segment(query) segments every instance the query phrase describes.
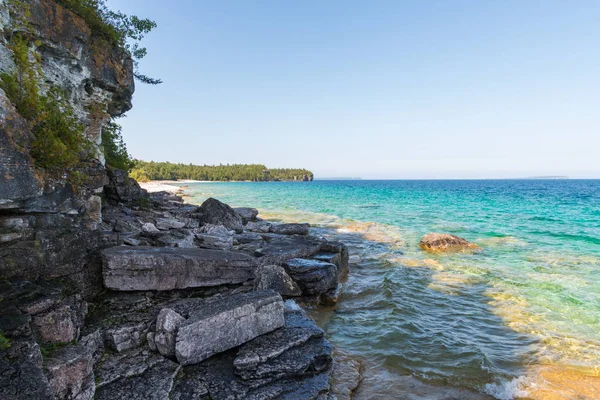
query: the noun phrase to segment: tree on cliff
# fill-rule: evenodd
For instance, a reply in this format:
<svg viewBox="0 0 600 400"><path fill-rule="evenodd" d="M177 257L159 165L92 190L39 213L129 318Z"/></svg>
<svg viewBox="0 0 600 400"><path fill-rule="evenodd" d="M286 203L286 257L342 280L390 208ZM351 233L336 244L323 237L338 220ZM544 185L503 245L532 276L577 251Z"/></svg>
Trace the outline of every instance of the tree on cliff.
<svg viewBox="0 0 600 400"><path fill-rule="evenodd" d="M139 72L139 61L147 55L147 48L140 46L140 41L152 30L157 27L156 22L148 19L127 15L119 11L112 11L106 5L106 0L56 0L57 3L70 10L84 19L94 34L106 40L112 44L122 48L130 54L133 60L135 69L134 76L141 82L154 85L162 83L162 80L149 77Z"/></svg>

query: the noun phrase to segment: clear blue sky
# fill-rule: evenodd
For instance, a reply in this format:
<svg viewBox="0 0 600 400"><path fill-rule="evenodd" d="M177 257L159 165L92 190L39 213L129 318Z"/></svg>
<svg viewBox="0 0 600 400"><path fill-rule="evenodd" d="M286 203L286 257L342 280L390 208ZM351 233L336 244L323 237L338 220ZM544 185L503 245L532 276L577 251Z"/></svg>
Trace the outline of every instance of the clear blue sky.
<svg viewBox="0 0 600 400"><path fill-rule="evenodd" d="M364 178L503 178L543 175L600 178L600 0L502 0L280 1L184 0L109 0L110 7L156 20L160 26L144 40L150 54L141 62L142 73L165 80L157 87L138 84L134 98L134 108L122 122L130 153L140 159L204 164L233 163L262 163L272 167L307 167L318 176L360 176Z"/></svg>

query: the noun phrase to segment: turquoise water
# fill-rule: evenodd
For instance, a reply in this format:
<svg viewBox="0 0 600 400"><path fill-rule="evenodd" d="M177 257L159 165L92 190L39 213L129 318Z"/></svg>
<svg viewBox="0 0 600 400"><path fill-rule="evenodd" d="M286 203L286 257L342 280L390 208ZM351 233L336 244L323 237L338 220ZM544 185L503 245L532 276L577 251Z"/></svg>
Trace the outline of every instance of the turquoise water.
<svg viewBox="0 0 600 400"><path fill-rule="evenodd" d="M342 300L335 310L322 311L320 320L333 342L364 361L369 370L365 375L364 398L387 397L394 389L394 377L411 375L428 384L457 386L501 398L593 398L600 374L600 180L527 181L319 181L304 183L207 183L187 184L194 203L211 196L234 206L252 206L260 209L263 216L277 219L307 221L318 227L314 233L340 238L351 246L352 272L345 285ZM480 245L485 250L478 254L432 255L422 252L417 245L420 238L428 232L446 232L461 236ZM565 381L580 382L573 388Z"/></svg>

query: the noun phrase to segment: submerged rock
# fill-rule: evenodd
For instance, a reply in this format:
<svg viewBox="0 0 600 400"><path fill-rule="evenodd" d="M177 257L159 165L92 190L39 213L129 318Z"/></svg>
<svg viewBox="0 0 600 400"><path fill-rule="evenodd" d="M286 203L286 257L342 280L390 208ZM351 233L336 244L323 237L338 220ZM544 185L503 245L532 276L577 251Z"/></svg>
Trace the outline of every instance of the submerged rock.
<svg viewBox="0 0 600 400"><path fill-rule="evenodd" d="M207 224L222 225L228 229L233 230L238 233L242 233L243 231L242 217L233 210L229 205L225 204L214 198L209 198L199 207L200 217L201 221Z"/></svg>
<svg viewBox="0 0 600 400"><path fill-rule="evenodd" d="M189 318L179 326L176 337L176 358L183 366L198 363L216 354L240 345L258 336L272 331L284 325L283 302L280 295L272 291L261 291L234 295L213 301L208 301L189 313Z"/></svg>
<svg viewBox="0 0 600 400"><path fill-rule="evenodd" d="M451 234L429 233L423 237L419 243L419 247L425 251L434 252L450 252L473 251L477 251L481 249L478 245L470 242L463 238Z"/></svg>
<svg viewBox="0 0 600 400"><path fill-rule="evenodd" d="M110 289L122 291L147 290L167 290L224 285L229 284L240 284L253 278L256 261L246 254L226 251L202 249L139 247L122 246L107 249L102 251L104 284Z"/></svg>

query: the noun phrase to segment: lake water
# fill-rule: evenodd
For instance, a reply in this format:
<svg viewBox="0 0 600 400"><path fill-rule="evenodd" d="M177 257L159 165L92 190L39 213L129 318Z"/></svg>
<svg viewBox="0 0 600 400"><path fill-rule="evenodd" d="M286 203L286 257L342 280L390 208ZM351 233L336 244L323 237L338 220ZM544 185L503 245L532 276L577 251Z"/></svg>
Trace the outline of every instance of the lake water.
<svg viewBox="0 0 600 400"><path fill-rule="evenodd" d="M233 206L258 207L262 218L309 222L317 227L315 234L337 238L349 244L352 256L351 273L345 284L341 301L334 309L312 312L333 343L362 361L365 367L365 379L357 398L479 398L488 395L500 399L522 398L543 399L600 399L600 180L486 180L482 181L320 181L297 183L187 183L192 202L199 203L208 197L215 197ZM419 239L428 232L454 233L480 245L484 251L477 254L434 255L425 253L418 248Z"/></svg>

